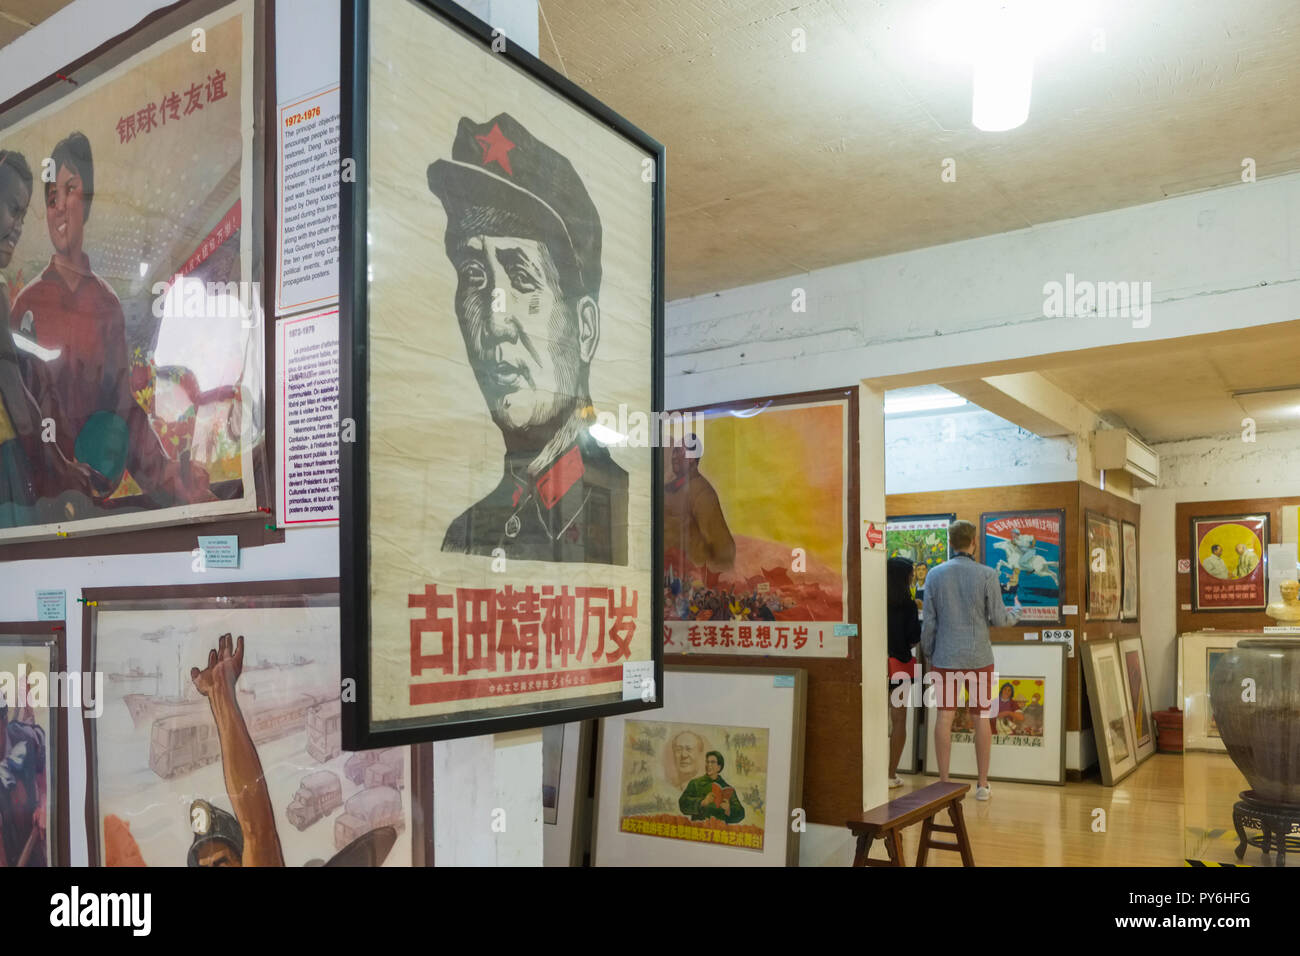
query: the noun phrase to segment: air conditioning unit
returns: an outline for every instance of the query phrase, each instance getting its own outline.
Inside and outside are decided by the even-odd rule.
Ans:
[[[1130,474],[1135,481],[1148,486],[1156,486],[1159,480],[1159,458],[1156,452],[1126,429],[1112,429],[1093,432],[1094,463],[1097,468],[1105,470],[1121,470]]]

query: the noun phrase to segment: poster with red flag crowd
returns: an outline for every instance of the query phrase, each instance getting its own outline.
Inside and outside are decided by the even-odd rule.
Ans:
[[[801,401],[763,400],[750,407],[707,410],[692,416],[696,432],[665,453],[664,606],[664,652],[795,657],[846,657],[857,626],[851,621],[847,587],[848,569],[850,470],[849,445],[850,406],[847,398]]]

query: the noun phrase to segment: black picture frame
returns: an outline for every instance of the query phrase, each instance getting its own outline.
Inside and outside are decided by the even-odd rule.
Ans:
[[[1188,555],[1191,561],[1191,595],[1192,611],[1196,613],[1240,613],[1263,612],[1268,606],[1269,586],[1268,546],[1271,542],[1271,515],[1268,511],[1242,514],[1190,516],[1189,520]],[[1258,604],[1224,607],[1201,607],[1199,580],[1200,561],[1198,557],[1199,547],[1197,535],[1198,522],[1229,522],[1234,521],[1260,521],[1263,552],[1259,557],[1263,573],[1263,600]]]
[[[661,707],[663,698],[663,609],[659,594],[662,578],[662,455],[659,446],[650,448],[652,577],[648,582],[655,698],[569,704],[559,699],[528,706],[489,708],[466,715],[400,720],[401,727],[376,727],[371,717],[370,508],[368,433],[369,346],[367,221],[370,102],[369,80],[370,0],[342,0],[341,55],[341,155],[355,161],[355,181],[345,176],[340,192],[340,420],[355,422],[357,441],[340,443],[340,538],[342,674],[355,680],[355,699],[345,698],[342,723],[344,747],[355,750],[491,734],[605,717]],[[398,0],[422,9],[448,29],[475,41],[556,96],[655,158],[651,220],[651,347],[648,359],[652,413],[663,412],[665,174],[665,147],[562,76],[475,17],[446,0]]]
[[[1062,509],[1028,509],[993,512],[985,512],[980,515],[979,536],[979,550],[981,563],[991,567],[986,549],[986,539],[987,527],[991,522],[1006,518],[1049,516],[1057,518],[1060,534],[1058,551],[1057,582],[1058,597],[1056,617],[1052,619],[1042,618],[1022,618],[1013,626],[1022,627],[1046,624],[1062,624],[1065,620],[1063,609],[1067,595],[1067,576],[1066,569],[1069,563],[1068,538],[1066,523],[1066,510]]]

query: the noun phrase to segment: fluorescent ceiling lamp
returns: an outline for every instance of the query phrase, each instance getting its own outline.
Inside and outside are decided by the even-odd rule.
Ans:
[[[967,400],[959,395],[950,394],[934,394],[885,399],[884,410],[885,415],[924,411],[932,411],[958,407],[968,404]]]
[[[938,0],[928,17],[924,44],[928,54],[943,61],[971,64],[973,77],[972,122],[977,129],[993,132],[1006,131],[1022,125],[1028,117],[1035,59],[1050,58],[1067,40],[1071,44],[1086,42],[1083,30],[1094,15],[1087,0]]]

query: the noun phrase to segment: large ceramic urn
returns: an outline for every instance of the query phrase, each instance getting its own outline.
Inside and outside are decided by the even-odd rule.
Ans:
[[[1214,667],[1210,690],[1213,716],[1228,753],[1250,783],[1256,799],[1271,804],[1300,805],[1300,641],[1264,638],[1243,640]]]

